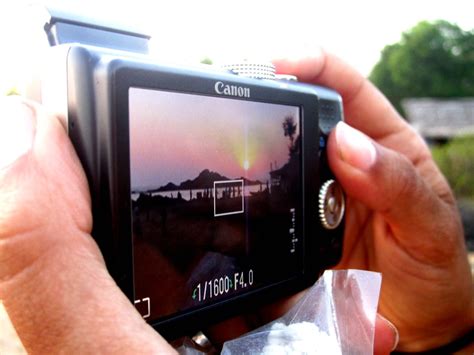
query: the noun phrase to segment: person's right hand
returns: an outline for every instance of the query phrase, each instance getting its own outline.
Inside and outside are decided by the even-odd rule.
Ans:
[[[338,267],[363,269],[381,272],[383,277],[379,312],[396,326],[400,336],[398,351],[418,351],[432,349],[448,343],[468,332],[474,326],[474,296],[472,278],[467,258],[462,228],[454,197],[446,181],[435,164],[428,148],[422,139],[400,116],[384,96],[365,78],[335,56],[322,52],[315,57],[297,61],[287,60],[274,61],[279,73],[296,75],[300,81],[327,86],[340,92],[343,98],[346,123],[339,123],[329,139],[328,152],[331,167],[348,196],[343,258]]]

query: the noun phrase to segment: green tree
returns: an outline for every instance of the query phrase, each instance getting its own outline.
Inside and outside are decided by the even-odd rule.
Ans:
[[[470,199],[474,202],[474,136],[466,136],[462,137],[458,137],[445,145],[434,147],[432,150],[433,157],[450,184],[456,196],[456,197]]]
[[[10,88],[7,92],[6,94],[7,96],[20,95],[20,94],[16,87],[12,87],[14,88]]]
[[[294,136],[296,132],[297,128],[295,121],[295,119],[291,116],[286,116],[283,122],[282,127],[283,125],[284,135],[285,137],[288,136],[290,140],[290,146],[293,146],[294,142]]]
[[[282,125],[284,132],[284,136],[289,138],[290,139],[289,150],[290,157],[297,153],[298,147],[298,141],[299,137],[297,137],[297,141],[295,145],[295,135],[297,132],[297,125],[293,116],[286,116],[283,121]]]
[[[408,31],[402,34],[402,39],[397,43],[385,47],[381,54],[381,58],[368,77],[390,100],[401,113],[401,107],[400,103],[403,98],[410,97],[455,97],[474,96],[474,30],[464,31],[456,25],[440,20],[432,23],[425,21],[421,22]]]
[[[206,57],[202,59],[200,63],[205,64],[212,65],[213,63],[213,61],[208,57]]]

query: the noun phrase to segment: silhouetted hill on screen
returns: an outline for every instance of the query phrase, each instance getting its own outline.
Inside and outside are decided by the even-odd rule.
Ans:
[[[165,191],[186,190],[199,189],[214,188],[214,182],[217,181],[238,180],[236,179],[231,179],[216,172],[211,171],[207,169],[202,170],[197,177],[193,179],[189,179],[177,185],[175,183],[169,182],[165,185],[153,190],[148,192],[159,192]],[[254,185],[261,184],[260,180],[253,181],[240,176],[239,180],[244,180],[244,185]]]
[[[224,176],[223,176],[216,172],[210,171],[208,169],[204,169],[194,180],[187,180],[183,182],[179,185],[181,189],[195,189],[212,188],[214,181],[220,181],[231,180]]]

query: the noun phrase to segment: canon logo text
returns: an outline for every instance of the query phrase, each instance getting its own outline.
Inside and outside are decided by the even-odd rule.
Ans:
[[[219,81],[215,83],[215,90],[218,94],[223,95],[230,96],[243,97],[250,98],[250,88],[233,85],[226,84],[220,81]]]

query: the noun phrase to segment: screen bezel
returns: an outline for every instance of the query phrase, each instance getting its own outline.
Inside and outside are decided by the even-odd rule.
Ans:
[[[249,87],[251,94],[250,98],[228,96],[228,99],[234,99],[299,107],[300,111],[302,194],[301,198],[302,204],[303,222],[302,231],[304,243],[304,268],[302,273],[294,278],[240,295],[215,304],[207,305],[152,324],[163,336],[171,338],[200,329],[205,325],[203,321],[210,323],[245,309],[249,303],[253,305],[263,302],[267,302],[300,290],[312,284],[317,278],[321,270],[317,256],[318,249],[317,234],[318,159],[319,147],[318,99],[314,92],[284,83],[260,80],[256,81],[228,74],[198,69],[193,70],[117,60],[110,67],[111,103],[110,107],[109,138],[110,143],[106,152],[109,163],[107,167],[111,205],[111,224],[116,259],[115,278],[130,300],[134,302],[132,235],[132,224],[130,188],[129,89],[134,87],[152,90],[169,91],[217,97],[222,98],[214,90],[214,85],[218,80],[229,84]]]

